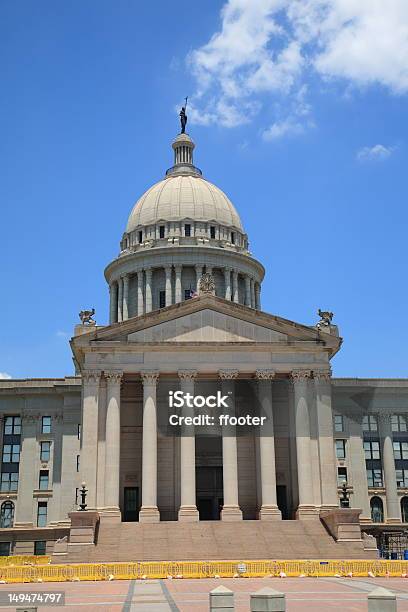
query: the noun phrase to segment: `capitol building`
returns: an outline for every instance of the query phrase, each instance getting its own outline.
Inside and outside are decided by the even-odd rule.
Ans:
[[[134,205],[120,241],[120,253],[104,270],[109,296],[109,323],[93,322],[92,312],[85,312],[70,341],[76,375],[56,378],[0,380],[0,403],[2,455],[0,497],[0,554],[60,554],[70,560],[229,558],[363,558],[377,555],[376,545],[385,534],[401,532],[408,527],[408,379],[332,378],[331,360],[341,348],[342,339],[330,312],[311,313],[307,323],[298,323],[263,311],[261,301],[265,270],[255,256],[237,210],[226,194],[204,177],[193,158],[195,144],[189,135],[181,132],[172,143],[173,163],[162,179],[145,192]],[[179,411],[184,425],[171,429],[169,397],[177,391],[192,395],[227,397],[229,415],[262,415],[262,425],[255,419],[241,427],[234,419],[208,424],[191,424],[197,408],[185,404]],[[86,485],[87,512],[77,513],[83,481]],[[82,531],[73,529],[80,515]]]

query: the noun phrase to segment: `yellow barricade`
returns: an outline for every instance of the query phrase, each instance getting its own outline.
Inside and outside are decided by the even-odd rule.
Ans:
[[[13,556],[0,556],[0,569],[2,566],[15,565],[28,565],[26,564],[35,565],[45,565],[50,563],[50,557],[43,555],[38,556],[30,555],[17,555]]]

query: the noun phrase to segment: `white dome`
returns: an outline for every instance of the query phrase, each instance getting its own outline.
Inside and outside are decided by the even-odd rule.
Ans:
[[[213,221],[223,226],[232,227],[244,232],[238,213],[229,199],[219,188],[201,177],[200,176],[184,175],[170,176],[152,186],[136,203],[129,217],[126,232],[130,233],[140,226],[146,226],[155,224],[159,221],[180,221],[186,219],[208,222]]]

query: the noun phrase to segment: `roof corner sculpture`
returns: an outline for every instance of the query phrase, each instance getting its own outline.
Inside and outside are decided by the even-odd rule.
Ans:
[[[205,294],[209,295],[207,294],[215,295],[215,282],[213,277],[212,274],[206,273],[204,274],[203,274],[199,280],[199,293],[200,295]]]
[[[80,311],[79,315],[82,325],[94,326],[96,325],[96,321],[92,318],[95,313],[95,309],[93,307],[92,310],[84,310]]]
[[[319,307],[318,314],[320,317],[320,321],[316,324],[316,328],[319,329],[326,327],[330,327],[332,319],[333,319],[334,313],[329,311],[322,311]]]

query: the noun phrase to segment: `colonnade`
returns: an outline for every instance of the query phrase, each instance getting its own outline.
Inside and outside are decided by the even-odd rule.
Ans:
[[[136,279],[137,286],[135,316],[150,312],[153,308],[153,291],[158,289],[152,286],[153,268],[146,268],[130,274],[124,274],[117,280],[111,282],[109,287],[110,293],[110,323],[128,320],[130,308],[129,301],[130,280]],[[239,304],[239,281],[241,276],[244,280],[244,304],[257,310],[261,309],[260,296],[260,284],[252,276],[240,274],[233,267],[223,267],[222,270],[224,278],[224,298]],[[165,307],[185,300],[182,291],[182,265],[170,265],[163,268],[165,275]],[[203,273],[213,273],[213,268],[208,265],[197,264],[193,267],[195,271],[195,289],[197,290],[199,280]]]

